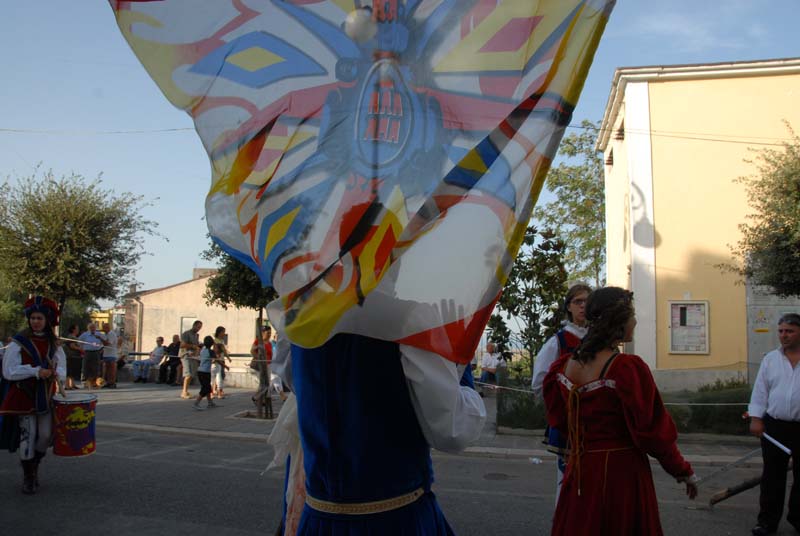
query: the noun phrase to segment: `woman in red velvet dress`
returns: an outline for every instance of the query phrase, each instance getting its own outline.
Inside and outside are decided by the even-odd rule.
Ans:
[[[662,531],[648,455],[657,459],[666,471],[680,482],[686,482],[686,494],[692,499],[697,495],[696,478],[690,465],[681,455],[676,445],[677,430],[663,403],[648,366],[636,355],[619,353],[617,347],[623,342],[630,342],[636,323],[631,292],[615,287],[606,287],[592,292],[585,307],[589,330],[575,354],[561,357],[552,366],[545,379],[543,390],[549,424],[568,436],[570,453],[563,485],[554,518],[552,535],[661,535]]]

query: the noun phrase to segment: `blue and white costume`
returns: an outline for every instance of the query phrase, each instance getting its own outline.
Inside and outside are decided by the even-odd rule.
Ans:
[[[480,435],[486,415],[482,400],[472,387],[471,371],[467,368],[462,376],[460,368],[439,356],[416,348],[356,335],[339,334],[319,348],[307,349],[291,346],[293,387],[296,395],[306,480],[306,502],[297,534],[360,535],[364,534],[399,535],[453,535],[430,488],[434,482],[430,446],[447,451],[460,451]]]

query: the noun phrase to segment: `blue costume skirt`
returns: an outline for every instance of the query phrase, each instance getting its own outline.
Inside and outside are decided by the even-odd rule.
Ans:
[[[441,536],[454,536],[454,533],[444,516],[433,493],[428,491],[413,503],[401,508],[387,512],[364,515],[342,515],[319,512],[306,505],[303,512],[298,531],[298,536]]]

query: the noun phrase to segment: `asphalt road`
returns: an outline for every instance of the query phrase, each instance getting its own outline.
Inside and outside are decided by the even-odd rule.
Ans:
[[[279,519],[283,476],[279,470],[261,475],[272,455],[268,447],[260,442],[116,430],[99,427],[97,452],[94,456],[77,459],[46,457],[41,470],[42,489],[36,496],[23,496],[19,491],[21,472],[16,455],[0,454],[0,525],[4,534],[54,532],[63,535],[109,534],[142,536],[168,533],[182,535],[272,535]],[[526,459],[454,456],[438,454],[433,457],[436,474],[435,490],[446,516],[459,536],[548,535],[553,502],[554,465],[549,461],[537,465]],[[748,534],[757,513],[757,488],[729,500],[709,511],[706,506],[710,493],[754,475],[757,469],[734,469],[713,480],[695,503],[686,500],[681,489],[657,465],[654,469],[662,521],[666,535],[700,534],[705,535]],[[779,534],[796,534],[784,523]]]

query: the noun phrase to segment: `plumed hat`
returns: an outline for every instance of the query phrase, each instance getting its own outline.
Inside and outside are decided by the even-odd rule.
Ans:
[[[28,299],[24,305],[24,311],[26,318],[30,319],[31,314],[35,312],[42,313],[48,321],[50,327],[58,326],[60,313],[58,305],[56,302],[48,298],[41,296],[35,296]]]

